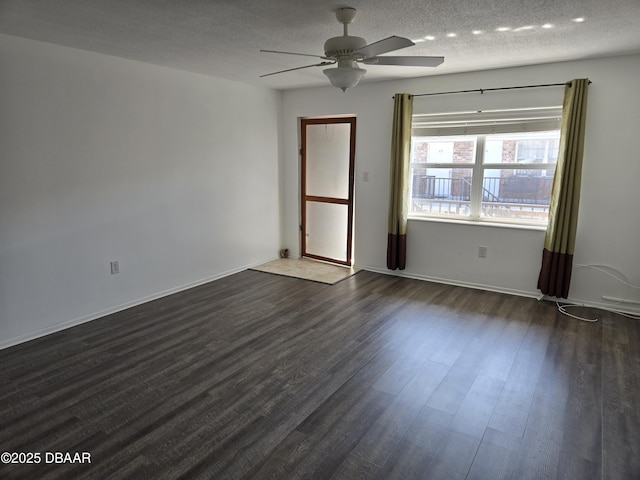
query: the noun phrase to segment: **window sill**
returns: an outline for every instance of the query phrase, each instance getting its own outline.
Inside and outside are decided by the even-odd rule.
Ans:
[[[407,220],[411,221],[430,222],[436,223],[457,224],[471,226],[493,227],[511,229],[546,232],[547,227],[543,225],[525,224],[505,222],[495,222],[484,220],[468,220],[460,218],[445,218],[410,215]]]

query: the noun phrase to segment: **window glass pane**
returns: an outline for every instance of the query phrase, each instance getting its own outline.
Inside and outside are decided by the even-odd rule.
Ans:
[[[349,185],[350,142],[351,126],[348,122],[336,124],[311,124],[306,126],[306,195],[348,199]]]
[[[546,223],[548,218],[549,204],[555,166],[547,169],[486,169],[484,173],[481,212],[482,217],[487,218],[521,220]]]
[[[546,132],[535,132],[511,134],[486,135],[484,154],[484,164],[497,163],[509,163],[514,164],[518,163],[537,164],[555,164],[557,160],[559,140],[559,131],[550,131]]]
[[[346,261],[347,257],[347,243],[348,233],[347,229],[348,221],[348,205],[308,201],[306,204],[306,225],[305,252],[311,254],[341,261]]]
[[[413,137],[412,163],[436,163],[441,164],[452,163],[460,163],[473,164],[475,160],[475,152],[476,138],[473,136],[454,136],[450,137]]]
[[[438,215],[455,215],[470,216],[470,204],[472,168],[428,168],[413,164],[411,171],[411,198],[410,213],[420,213]]]

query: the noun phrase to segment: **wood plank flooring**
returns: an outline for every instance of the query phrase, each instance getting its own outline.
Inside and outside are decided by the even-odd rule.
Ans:
[[[363,272],[332,286],[253,271],[244,272],[36,340],[0,351],[0,452],[40,452],[43,459],[36,465],[0,464],[1,479],[448,479],[640,479],[640,322],[598,311],[599,323],[584,323],[558,314],[553,303]],[[91,463],[51,463],[45,452],[90,452]]]

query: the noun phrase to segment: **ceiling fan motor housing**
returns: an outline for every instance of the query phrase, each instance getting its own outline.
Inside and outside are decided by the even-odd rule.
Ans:
[[[336,19],[343,24],[344,31],[342,36],[330,38],[325,42],[324,46],[325,56],[327,57],[340,59],[342,57],[351,56],[352,52],[357,50],[367,45],[366,41],[363,37],[351,36],[348,35],[348,25],[352,23],[356,15],[357,9],[350,7],[339,8],[335,11]]]
[[[325,57],[336,58],[342,56],[351,56],[352,52],[361,48],[367,45],[365,38],[354,36],[344,36],[334,37],[327,40],[324,45]]]

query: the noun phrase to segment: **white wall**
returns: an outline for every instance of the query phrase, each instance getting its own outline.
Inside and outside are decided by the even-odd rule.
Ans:
[[[390,135],[393,105],[392,96],[395,92],[421,93],[563,82],[576,78],[589,77],[593,82],[589,90],[587,130],[578,235],[574,260],[576,264],[602,264],[620,271],[635,285],[640,284],[640,225],[638,209],[640,202],[640,167],[638,141],[640,126],[640,98],[637,80],[640,76],[640,55],[579,61],[396,81],[363,84],[345,93],[330,87],[288,91],[283,94],[283,134],[285,222],[283,243],[295,254],[299,254],[299,171],[297,122],[299,117],[341,114],[357,114],[355,248],[356,265],[376,271],[386,272],[386,244]],[[398,274],[525,295],[535,296],[545,232],[537,231],[419,221],[409,222],[407,269]],[[540,101],[562,104],[562,88],[546,90],[522,90],[496,93],[453,95],[415,99],[414,108],[435,111],[457,111],[481,108],[493,101],[504,107]],[[640,293],[597,271],[579,267],[575,269],[569,297],[575,301],[605,306],[602,295],[640,300]],[[476,258],[479,245],[488,247],[487,259]],[[638,311],[638,305],[624,305],[627,310]],[[364,171],[369,172],[369,182],[362,181]]]
[[[274,91],[0,34],[0,278],[0,348],[230,273],[275,257],[280,246],[279,135],[280,94]],[[108,262],[119,259],[121,274],[111,276]]]

